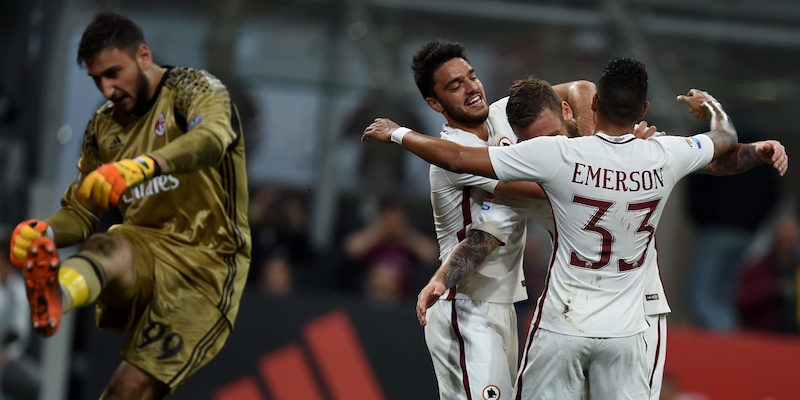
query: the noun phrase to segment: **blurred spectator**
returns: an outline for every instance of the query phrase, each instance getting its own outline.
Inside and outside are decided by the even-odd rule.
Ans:
[[[399,187],[407,188],[424,184],[426,193],[428,185],[427,164],[400,148],[393,146],[383,146],[373,141],[361,142],[361,136],[365,128],[378,116],[390,118],[403,126],[419,127],[424,125],[407,100],[399,99],[385,92],[377,91],[369,94],[345,121],[340,144],[340,175],[344,188],[358,192],[362,197],[361,209],[371,207],[375,199],[388,195]],[[426,173],[422,175],[408,173],[407,168],[412,162],[424,165]]]
[[[800,224],[794,215],[786,214],[779,217],[773,226],[771,245],[764,254],[749,261],[745,265],[738,288],[737,302],[741,328],[793,334],[798,333],[797,307],[798,295],[798,271],[800,271]]]
[[[360,272],[356,275],[365,293],[372,298],[382,300],[398,299],[412,294],[416,295],[418,277],[422,274],[432,273],[432,266],[437,264],[439,252],[437,243],[433,238],[425,235],[412,226],[403,207],[397,200],[386,198],[380,201],[378,212],[374,219],[365,227],[346,236],[343,244],[345,254],[352,263],[361,264]]]
[[[4,240],[0,242],[0,341],[0,373],[2,373],[2,394],[14,400],[37,400],[40,383],[38,364],[27,352],[31,337],[30,312],[26,295],[25,284],[20,272],[13,267],[10,262],[9,251],[10,247],[8,241]]]
[[[744,252],[752,242],[757,229],[767,214],[771,212],[779,195],[778,176],[770,167],[762,165],[738,175],[720,177],[697,174],[688,175],[688,204],[691,218],[694,223],[693,247],[687,274],[687,291],[689,303],[696,323],[703,327],[718,331],[733,331],[737,326],[735,299],[736,286],[739,279]],[[750,141],[740,135],[740,142]]]
[[[294,273],[290,264],[286,256],[281,254],[275,254],[264,261],[260,266],[260,287],[267,294],[275,296],[283,296],[288,294],[293,291],[294,281]]]
[[[294,278],[300,275],[311,276],[313,267],[316,257],[310,242],[308,227],[308,216],[307,209],[298,193],[291,193],[284,189],[272,186],[265,186],[253,190],[251,194],[249,215],[253,245],[252,256],[252,265],[263,267],[251,269],[248,280],[259,285],[272,278],[262,276],[274,263],[279,262],[285,263],[292,278],[287,281],[294,283]]]
[[[383,303],[390,303],[403,298],[403,277],[400,269],[395,266],[392,262],[380,262],[371,266],[367,273],[364,292],[368,298]]]

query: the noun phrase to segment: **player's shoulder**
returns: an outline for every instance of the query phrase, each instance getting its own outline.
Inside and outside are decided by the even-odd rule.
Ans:
[[[168,67],[168,75],[164,85],[170,88],[174,88],[180,91],[195,93],[210,92],[226,92],[227,90],[222,81],[208,71],[201,69],[189,67]]]
[[[114,104],[110,101],[106,101],[93,113],[89,120],[87,132],[94,132],[96,128],[101,127],[105,124],[110,124],[114,123],[113,116]]]
[[[215,98],[221,100],[212,103],[216,106],[221,105],[226,108],[230,100],[230,96],[224,84],[216,77],[207,71],[200,69],[188,67],[169,67],[168,75],[164,83],[164,87],[175,92],[174,96],[169,97],[180,115],[187,115],[191,104],[199,99]]]
[[[490,105],[489,113],[487,117],[487,121],[493,131],[501,131],[503,135],[509,132],[513,135],[513,132],[508,122],[506,111],[506,105],[508,100],[508,96],[495,102]]]
[[[494,114],[495,113],[502,113],[504,116],[506,112],[506,109],[509,98],[510,97],[506,96],[490,104],[490,115]]]
[[[682,152],[688,152],[694,150],[702,150],[707,147],[710,147],[709,140],[706,140],[707,136],[703,135],[698,135],[686,137],[682,136],[675,136],[666,135],[647,139],[646,142],[664,149],[664,151],[671,152],[681,151]]]
[[[105,116],[111,117],[110,116],[112,115],[114,107],[112,101],[107,101],[100,105],[100,106],[93,115],[92,119],[100,117]]]

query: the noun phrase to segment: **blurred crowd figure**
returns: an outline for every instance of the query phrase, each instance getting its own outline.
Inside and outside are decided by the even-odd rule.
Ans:
[[[795,214],[785,213],[776,218],[769,231],[769,244],[764,251],[746,259],[739,284],[736,299],[740,329],[754,330],[787,334],[798,334],[798,285],[800,281],[800,222]]]
[[[271,295],[280,296],[307,290],[348,292],[384,303],[409,298],[416,293],[438,263],[438,246],[432,234],[427,234],[415,227],[402,200],[393,196],[384,196],[377,200],[375,212],[365,214],[365,220],[358,219],[358,212],[340,212],[338,225],[349,227],[337,233],[331,250],[315,250],[311,243],[309,221],[308,193],[277,186],[267,185],[251,189],[250,216],[253,243],[252,266],[247,285]]]
[[[439,251],[437,243],[432,237],[421,232],[413,226],[401,201],[389,196],[379,199],[378,209],[374,216],[361,228],[346,235],[343,241],[343,250],[351,265],[356,268],[355,279],[359,282],[363,292],[369,299],[385,302],[389,302],[415,296],[420,286],[420,277],[431,274],[434,268],[438,266]]]
[[[31,331],[30,312],[25,291],[25,284],[20,271],[11,265],[9,255],[9,242],[5,239],[0,241],[0,378],[0,399],[7,400],[37,400],[39,391],[40,379],[38,361],[30,355],[29,348],[31,341]]]
[[[736,305],[736,292],[742,269],[742,263],[745,252],[755,239],[756,232],[776,206],[780,195],[778,176],[770,167],[761,165],[742,174],[722,177],[697,174],[688,175],[688,201],[689,213],[693,226],[693,237],[691,254],[685,278],[688,301],[695,324],[700,327],[720,332],[731,332],[738,328]],[[746,194],[741,188],[747,188]]]
[[[288,190],[275,186],[261,186],[250,191],[250,222],[253,243],[251,271],[248,280],[248,286],[256,286],[273,295],[285,295],[294,291],[298,280],[312,280],[316,261],[316,253],[310,244],[307,207],[299,195]]]

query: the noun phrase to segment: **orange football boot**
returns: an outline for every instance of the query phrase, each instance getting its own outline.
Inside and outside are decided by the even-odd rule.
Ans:
[[[42,337],[48,337],[52,335],[58,330],[62,313],[62,297],[58,277],[60,263],[54,241],[45,235],[32,241],[23,269],[27,295],[30,307],[32,326]]]

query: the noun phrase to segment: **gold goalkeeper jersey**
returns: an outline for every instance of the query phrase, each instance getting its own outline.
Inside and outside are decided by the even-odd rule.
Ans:
[[[220,259],[236,256],[238,260],[246,260],[232,278],[225,270],[204,278],[211,286],[218,286],[220,280],[234,282],[235,291],[240,294],[246,278],[251,248],[248,220],[248,199],[244,144],[237,111],[232,105],[227,89],[220,80],[203,70],[179,67],[168,67],[147,112],[134,123],[122,127],[112,116],[113,103],[107,102],[96,111],[86,128],[82,152],[78,165],[80,175],[67,191],[62,200],[62,210],[47,220],[53,225],[59,246],[84,240],[96,230],[103,210],[91,209],[76,197],[78,181],[104,163],[133,158],[143,154],[157,153],[165,157],[174,172],[156,177],[128,189],[120,199],[118,206],[124,224],[157,229],[175,242],[201,249]],[[175,265],[189,275],[196,275],[192,265]],[[218,158],[210,160],[209,153]],[[176,146],[168,146],[177,140]]]

